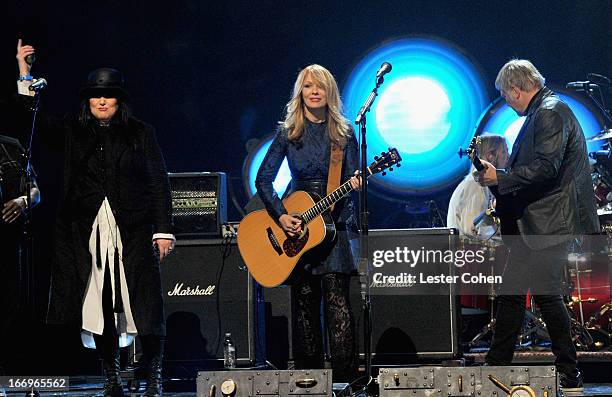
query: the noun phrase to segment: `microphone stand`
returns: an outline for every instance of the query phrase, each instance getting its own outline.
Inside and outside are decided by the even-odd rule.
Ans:
[[[366,119],[366,113],[370,111],[371,106],[378,95],[378,89],[384,81],[383,75],[376,79],[376,84],[366,101],[360,110],[354,123],[359,125],[359,132],[361,139],[361,161],[360,168],[362,179],[362,185],[359,193],[360,213],[360,236],[359,240],[360,244],[359,269],[362,303],[364,322],[364,352],[365,370],[367,381],[364,387],[366,393],[372,377],[371,368],[372,355],[371,338],[372,333],[371,314],[370,283],[368,260],[369,252],[368,238],[369,232],[369,223],[368,219],[369,215],[367,198],[368,196],[367,172],[367,160]]]
[[[607,122],[608,123],[612,123],[612,112],[608,109],[606,109],[606,106],[603,97],[603,93],[602,95],[600,91],[601,97],[601,103],[599,103],[599,102],[591,92],[586,93],[596,105],[603,114],[606,121],[604,124],[604,129],[606,129]]]
[[[585,89],[584,91],[591,100],[595,105],[602,113],[604,118],[604,131],[606,131],[608,123],[612,123],[612,113],[606,106],[602,89],[598,84],[597,86],[599,93],[600,99],[596,98],[591,89]]]

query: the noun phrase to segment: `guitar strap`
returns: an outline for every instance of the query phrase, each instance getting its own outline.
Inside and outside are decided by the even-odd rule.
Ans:
[[[343,159],[344,148],[332,142],[331,146],[329,168],[328,176],[327,189],[326,194],[328,195],[335,190],[340,186],[341,175]],[[330,208],[330,213],[334,208],[333,204]]]

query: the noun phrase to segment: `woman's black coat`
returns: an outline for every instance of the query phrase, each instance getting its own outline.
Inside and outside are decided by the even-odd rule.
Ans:
[[[84,127],[75,119],[68,117],[59,122],[53,122],[46,118],[42,123],[38,134],[43,144],[59,146],[64,153],[63,191],[54,236],[54,251],[52,257],[52,277],[47,322],[55,324],[72,324],[79,327],[82,323],[82,305],[92,266],[88,243],[93,223],[104,197],[108,198],[121,234],[123,249],[122,254],[132,313],[139,335],[151,334],[164,335],[165,331],[159,258],[152,245],[153,233],[172,233],[170,189],[164,161],[152,127],[132,117],[125,123],[114,122],[108,127],[99,127],[94,121]]]

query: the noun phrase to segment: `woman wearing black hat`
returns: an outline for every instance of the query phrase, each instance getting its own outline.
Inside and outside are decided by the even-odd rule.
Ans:
[[[152,127],[130,116],[121,72],[103,67],[90,73],[86,85],[81,91],[81,109],[78,117],[68,117],[59,122],[44,121],[40,126],[39,136],[46,136],[57,142],[59,133],[63,135],[64,165],[64,185],[55,235],[48,323],[77,324],[81,329],[84,342],[91,335],[104,364],[106,378],[104,396],[123,396],[119,367],[119,345],[128,345],[137,333],[141,338],[143,349],[143,361],[148,370],[146,390],[143,397],[161,396],[161,366],[165,328],[159,263],[173,248],[170,192],[164,161]],[[34,53],[34,47],[24,45],[18,40],[17,57],[20,74],[18,85],[21,101],[33,102],[28,86],[32,81],[26,57]]]

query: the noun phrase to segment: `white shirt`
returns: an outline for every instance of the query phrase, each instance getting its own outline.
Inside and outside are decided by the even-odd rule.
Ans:
[[[496,226],[490,224],[484,223],[476,227],[474,221],[489,208],[492,199],[492,195],[487,187],[483,187],[476,182],[470,172],[461,182],[452,194],[449,204],[447,216],[447,227],[459,229],[459,235],[480,240],[486,240],[499,233]]]

